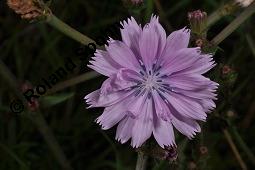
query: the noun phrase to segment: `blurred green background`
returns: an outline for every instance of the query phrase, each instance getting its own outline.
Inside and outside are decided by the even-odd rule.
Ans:
[[[38,129],[38,123],[32,119],[30,113],[15,114],[11,112],[9,106],[12,100],[16,98],[16,93],[12,86],[21,87],[26,82],[36,85],[40,83],[40,79],[53,73],[58,67],[62,66],[67,58],[79,58],[77,51],[81,45],[43,22],[31,23],[22,19],[6,6],[6,0],[0,0],[0,58],[3,65],[8,66],[5,71],[1,69],[0,92],[0,170],[58,170],[62,169],[60,165]],[[229,142],[223,132],[223,128],[227,129],[247,169],[255,169],[255,147],[254,143],[255,133],[255,51],[255,16],[247,20],[244,24],[222,43],[214,58],[219,65],[209,74],[215,81],[220,82],[221,87],[218,92],[217,110],[209,115],[208,122],[202,124],[202,133],[198,134],[194,140],[190,141],[180,134],[176,133],[178,149],[178,159],[173,163],[149,157],[148,169],[157,170],[179,169],[220,170],[236,170],[241,169]],[[109,170],[113,169],[122,170],[130,170],[135,168],[136,158],[136,152],[128,143],[123,145],[114,140],[115,136],[115,128],[103,132],[94,120],[102,113],[102,109],[87,109],[83,97],[90,92],[99,88],[105,77],[95,77],[41,98],[39,104],[41,113],[49,126],[61,148],[75,170]],[[162,0],[148,0],[142,5],[135,7],[128,6],[120,0],[109,1],[105,0],[75,0],[71,1],[63,0],[52,0],[50,7],[54,14],[69,25],[92,38],[102,34],[102,30],[107,28],[114,23],[127,18],[128,16],[135,15],[136,19],[144,24],[152,13],[159,15],[161,22],[168,34],[172,31],[188,25],[187,12],[199,9],[206,11],[208,15],[223,5],[224,0],[182,0],[178,1]],[[228,16],[224,17],[209,29],[208,36],[209,41],[216,35],[242,11],[242,9]],[[69,74],[63,81],[73,78],[78,75],[82,75],[91,70],[86,67],[87,61],[78,64],[74,72]],[[233,71],[226,77],[221,75],[223,65],[229,65]],[[17,78],[17,84],[9,84],[7,69]],[[208,149],[208,153],[202,154],[201,149],[202,145]]]

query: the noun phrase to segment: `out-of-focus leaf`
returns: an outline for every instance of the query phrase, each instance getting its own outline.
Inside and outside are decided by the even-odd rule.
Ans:
[[[41,101],[43,106],[46,107],[50,107],[56,105],[65,101],[71,98],[72,96],[73,98],[74,93],[62,93],[64,94],[59,94],[55,95],[47,96],[42,97]]]

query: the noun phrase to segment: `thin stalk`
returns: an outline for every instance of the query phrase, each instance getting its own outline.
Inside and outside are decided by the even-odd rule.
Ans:
[[[222,16],[220,10],[221,12],[221,8],[219,9],[218,9],[209,15],[207,21],[207,27],[210,27],[211,26],[219,20]]]
[[[242,170],[247,170],[247,167],[242,158],[240,155],[239,151],[237,149],[236,145],[235,145],[231,136],[228,131],[229,130],[224,129],[223,132],[226,139],[229,144],[231,149],[234,154],[234,155],[236,158]]]
[[[233,138],[237,139],[236,140],[236,141],[240,147],[246,154],[247,155],[249,160],[253,163],[254,166],[255,164],[255,157],[253,153],[251,152],[249,148],[243,140],[242,138],[234,127],[230,126],[231,129],[230,129],[233,135]]]
[[[136,170],[145,170],[146,169],[147,159],[148,161],[148,156],[146,156],[143,152],[139,151],[138,150],[138,154],[136,166]]]
[[[18,81],[14,75],[5,64],[5,63],[2,62],[2,60],[0,60],[0,75],[3,79],[4,80],[8,83],[9,86],[7,87],[10,87],[14,92],[22,101],[24,104],[26,101],[26,100],[19,90],[19,87],[20,83],[18,83]]]
[[[1,143],[0,144],[0,148],[4,151],[11,157],[15,160],[16,160],[16,161],[21,167],[20,169],[28,170],[30,169],[28,165],[23,161],[21,160],[23,159],[19,158],[19,156],[5,145]],[[2,152],[1,153],[2,155]]]
[[[71,38],[79,42],[84,45],[86,45],[90,43],[92,43],[96,44],[96,42],[92,39],[87,36],[84,35],[71,27],[56,17],[56,16],[52,14],[48,16],[46,20],[47,23],[61,32]],[[98,48],[100,47],[98,46],[97,46]]]
[[[255,100],[253,100],[252,103],[251,103],[247,113],[244,118],[242,122],[241,123],[242,127],[246,129],[249,128],[249,127],[253,121],[255,114]]]
[[[154,0],[155,5],[159,13],[160,17],[161,17],[163,22],[164,22],[166,26],[168,31],[170,32],[173,31],[173,27],[171,25],[168,20],[161,4],[159,0]]]
[[[145,19],[146,23],[150,18],[154,8],[154,5],[153,0],[148,0],[146,2],[146,6]]]
[[[252,39],[250,34],[246,34],[246,39],[251,50],[254,58],[255,60],[255,43],[253,39]]]
[[[54,136],[44,119],[42,115],[38,113],[35,117],[34,114],[30,114],[26,115],[32,120],[32,122],[36,124],[39,130],[43,136],[50,148],[54,154],[58,162],[62,167],[65,170],[72,170],[69,163]],[[6,81],[7,83],[13,90],[20,99],[22,99],[22,100],[24,104],[28,102],[26,100],[20,91],[18,89],[18,83],[16,78],[11,72],[7,66],[0,60],[0,73]]]
[[[65,81],[59,83],[55,85],[52,89],[47,92],[47,94],[51,94],[58,91],[62,90],[68,87],[70,87],[74,85],[78,84],[82,82],[87,81],[100,76],[100,74],[95,72],[96,71],[90,71],[92,72],[88,72],[81,75]]]
[[[41,113],[37,112],[38,113],[30,113],[28,117],[32,120],[33,123],[35,123],[38,129],[42,135],[46,142],[49,147],[53,153],[58,162],[61,166],[63,170],[73,170],[63,151],[57,141],[55,137],[45,120]]]
[[[235,19],[226,27],[215,37],[214,38],[212,41],[213,44],[217,45],[219,44],[226,38],[234,31],[247,19],[255,12],[255,2],[253,2],[250,6],[245,9],[244,12],[243,12]]]
[[[207,23],[207,27],[210,27],[211,26],[218,21],[223,17],[229,15],[234,12],[237,7],[238,7],[237,4],[236,4],[231,1],[231,2],[228,3],[222,6],[218,9],[208,16]]]

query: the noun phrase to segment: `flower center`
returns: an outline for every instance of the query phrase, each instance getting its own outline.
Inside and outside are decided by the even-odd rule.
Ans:
[[[169,91],[173,92],[173,88],[165,81],[163,80],[165,79],[169,76],[168,75],[162,74],[160,72],[161,66],[158,66],[155,64],[154,63],[152,69],[148,71],[145,66],[141,60],[139,60],[141,67],[142,68],[140,72],[141,80],[140,80],[135,83],[138,83],[129,89],[134,89],[135,91],[134,95],[136,96],[141,95],[147,94],[147,98],[151,98],[151,94],[152,90],[156,90],[159,93],[164,93],[168,91]]]
[[[157,80],[157,76],[151,75],[146,75],[144,79],[146,80],[143,82],[144,87],[148,90],[152,90],[153,88],[157,88],[158,86]]]

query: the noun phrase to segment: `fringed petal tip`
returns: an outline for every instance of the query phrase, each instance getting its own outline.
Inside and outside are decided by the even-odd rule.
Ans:
[[[182,32],[190,34],[191,33],[191,29],[190,29],[185,26],[186,27],[184,27],[181,29],[180,29]]]
[[[123,139],[119,137],[115,137],[115,139],[116,141],[121,143],[122,144],[126,143],[129,139],[127,140],[123,140]]]
[[[193,131],[191,136],[186,136],[190,139],[193,139],[197,134],[198,133],[202,132],[201,131],[201,127],[199,125],[198,128]]]
[[[132,15],[131,17],[126,19],[127,20],[120,21],[120,23],[123,28],[120,29],[122,30],[130,26],[138,25],[138,24]]]
[[[172,143],[168,144],[159,145],[160,147],[164,149],[168,149],[170,147],[177,148],[177,146],[174,140]]]
[[[153,21],[159,22],[159,16],[155,15],[157,14],[152,14],[150,20],[150,22],[155,22]]]

